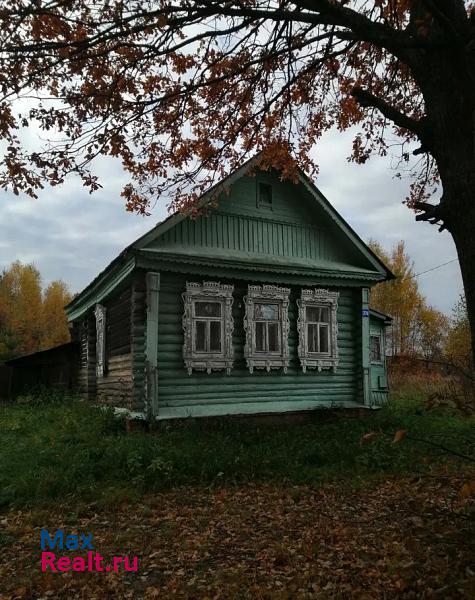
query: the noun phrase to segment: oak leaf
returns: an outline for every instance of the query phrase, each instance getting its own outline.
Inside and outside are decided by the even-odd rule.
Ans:
[[[393,439],[393,443],[397,443],[401,441],[407,434],[407,430],[402,429],[397,431],[396,432]]]

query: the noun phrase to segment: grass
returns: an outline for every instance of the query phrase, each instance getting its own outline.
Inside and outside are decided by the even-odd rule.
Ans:
[[[74,398],[60,398],[47,394],[0,407],[0,507],[40,506],[53,500],[98,502],[107,505],[134,498],[148,491],[163,491],[186,485],[216,486],[260,482],[284,482],[294,484],[316,484],[336,480],[349,486],[358,486],[364,482],[399,475],[421,475],[451,465],[454,470],[464,463],[439,449],[406,439],[394,445],[388,435],[381,434],[371,443],[361,445],[361,437],[370,431],[383,431],[389,434],[403,428],[412,436],[429,440],[475,458],[474,437],[475,417],[463,417],[446,410],[425,410],[423,402],[428,390],[423,387],[407,386],[394,393],[390,405],[364,419],[343,419],[319,412],[309,423],[272,425],[240,422],[233,420],[200,421],[160,430],[152,434],[142,433],[126,434],[124,420],[113,416],[112,412],[93,407]]]

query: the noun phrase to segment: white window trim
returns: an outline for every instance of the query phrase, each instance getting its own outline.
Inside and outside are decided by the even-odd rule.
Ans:
[[[337,338],[338,334],[337,309],[339,293],[330,291],[325,289],[301,289],[301,298],[297,300],[298,310],[298,314],[297,327],[299,335],[298,354],[303,372],[305,373],[307,369],[316,369],[320,372],[323,369],[331,369],[336,372],[339,361]],[[329,353],[317,353],[309,352],[308,348],[306,311],[307,307],[324,307],[329,309],[330,315],[330,320],[329,327],[330,331],[329,340]]]
[[[244,320],[245,338],[244,356],[251,375],[255,369],[265,369],[269,372],[272,369],[276,369],[283,368],[284,373],[286,373],[289,365],[289,349],[288,345],[289,323],[288,312],[290,289],[269,285],[258,286],[248,285],[248,294],[244,297],[245,307],[245,316]],[[280,307],[281,349],[279,353],[273,352],[257,352],[255,349],[255,332],[254,305],[261,302],[268,303],[278,303]]]
[[[233,365],[234,353],[232,339],[234,324],[232,314],[233,294],[234,286],[222,284],[217,282],[190,283],[186,282],[186,290],[182,295],[184,306],[184,312],[182,321],[184,333],[183,356],[188,375],[191,375],[193,371],[206,371],[209,375],[212,371],[225,370],[229,375]],[[206,302],[220,302],[222,306],[220,319],[222,323],[221,340],[221,352],[196,352],[193,345],[195,323],[194,312],[195,302]]]
[[[106,360],[106,307],[100,304],[96,304],[94,312],[96,323],[96,374],[98,378],[102,378],[105,374]]]

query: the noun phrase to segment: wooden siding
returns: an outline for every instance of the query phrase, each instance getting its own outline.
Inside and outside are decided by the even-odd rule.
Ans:
[[[177,245],[187,247],[191,246],[205,248],[221,248],[242,253],[263,254],[270,254],[275,256],[331,260],[339,258],[337,249],[331,242],[328,231],[324,229],[301,224],[286,223],[257,217],[245,217],[241,215],[214,213],[212,215],[194,220],[187,219],[165,233],[157,242],[156,248],[163,248]]]
[[[125,289],[115,296],[103,303],[106,308],[106,358],[108,362],[113,357],[131,354],[131,288],[129,284]]]
[[[105,336],[106,356],[106,367],[103,377],[96,377],[97,399],[102,403],[121,408],[131,408],[133,386],[132,369],[131,338],[131,304],[132,292],[130,282],[124,288],[103,302],[106,309],[106,332]]]
[[[96,338],[95,320],[93,314],[89,312],[77,326],[80,343],[79,371],[78,374],[78,390],[80,395],[86,399],[94,399],[96,392],[95,354]]]
[[[97,394],[97,400],[103,404],[123,408],[130,408],[133,384],[132,379],[132,357],[130,353],[125,355],[113,356],[108,359],[107,371],[103,377],[96,378]]]
[[[141,412],[145,410],[145,396],[146,392],[145,379],[145,354],[146,332],[146,295],[145,272],[139,270],[134,273],[132,288],[131,338],[132,348],[132,361],[133,389],[130,410]]]
[[[147,245],[148,249],[167,251],[179,250],[192,253],[194,249],[202,253],[219,249],[221,257],[243,258],[251,256],[257,260],[261,257],[275,257],[281,261],[307,261],[331,268],[332,263],[339,263],[358,268],[373,268],[323,210],[318,206],[302,185],[297,186],[289,182],[280,182],[274,174],[265,173],[255,177],[245,177],[235,182],[229,195],[221,198],[217,209],[196,219],[184,219]],[[258,184],[263,181],[272,184],[273,201],[272,208],[258,206],[256,195]]]
[[[266,407],[278,401],[283,410],[317,407],[319,402],[353,403],[360,401],[360,347],[358,342],[361,323],[360,290],[341,289],[338,308],[338,341],[340,360],[337,372],[309,370],[305,375],[299,366],[297,354],[296,301],[300,294],[300,288],[292,288],[289,314],[290,322],[289,342],[291,361],[287,375],[280,370],[270,372],[258,371],[251,375],[246,368],[243,356],[244,340],[243,320],[244,316],[244,304],[242,299],[247,290],[247,284],[240,281],[220,281],[235,284],[233,309],[234,327],[233,341],[235,356],[234,366],[230,376],[218,371],[211,374],[193,372],[190,377],[185,373],[182,354],[183,336],[181,323],[183,311],[181,294],[185,288],[186,281],[196,281],[198,278],[163,272],[161,276],[160,305],[158,332],[158,405],[159,415],[182,416],[189,414],[225,414],[229,412],[242,412],[236,406],[248,405],[258,412],[266,412]]]
[[[106,308],[106,333],[105,337],[106,351],[105,371],[103,377],[97,377],[96,370],[96,332],[94,312],[90,310],[82,321],[75,325],[80,344],[78,383],[79,394],[92,401],[97,400],[104,404],[125,408],[134,408],[132,356],[132,288],[131,283],[103,303]]]

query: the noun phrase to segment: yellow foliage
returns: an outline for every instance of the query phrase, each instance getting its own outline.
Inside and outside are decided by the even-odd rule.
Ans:
[[[379,284],[371,290],[370,303],[372,307],[391,316],[393,320],[392,326],[388,336],[388,348],[391,354],[412,355],[419,354],[425,357],[432,357],[441,354],[448,325],[448,319],[443,313],[428,305],[426,299],[419,290],[413,264],[405,249],[404,241],[397,243],[390,253],[385,252],[380,244],[374,240],[369,240],[369,246],[395,274],[396,279]]]
[[[40,272],[32,265],[24,265],[20,262],[16,261],[0,275],[0,358],[5,359],[24,354],[30,353],[66,342],[70,340],[64,306],[71,298],[66,286],[62,281],[51,282],[43,294]]]
[[[462,295],[454,306],[450,329],[448,334],[445,352],[450,361],[463,368],[470,368],[472,365],[471,340],[471,336],[465,297]]]

